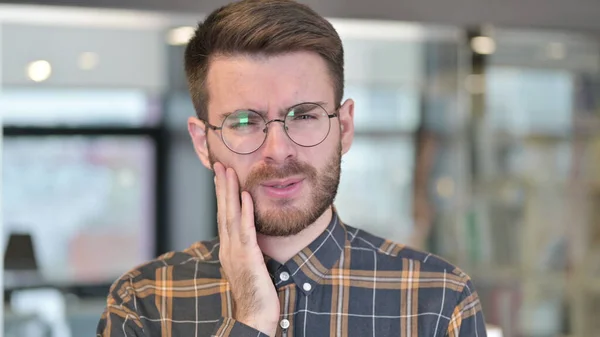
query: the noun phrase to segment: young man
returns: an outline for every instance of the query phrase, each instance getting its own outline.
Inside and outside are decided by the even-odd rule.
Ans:
[[[485,336],[484,323],[477,294],[468,276],[453,266],[430,254],[418,252],[343,224],[333,206],[339,181],[341,156],[349,150],[353,139],[354,104],[352,100],[343,101],[343,50],[340,38],[330,23],[307,7],[289,0],[246,0],[217,9],[199,26],[186,51],[185,67],[197,116],[189,119],[188,128],[195,149],[204,166],[214,171],[218,204],[218,238],[208,242],[199,242],[183,252],[169,253],[126,274],[112,286],[98,330],[99,336],[311,336]]]

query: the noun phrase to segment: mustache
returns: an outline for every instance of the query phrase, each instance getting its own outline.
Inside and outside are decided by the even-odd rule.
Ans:
[[[275,166],[266,164],[253,170],[248,176],[244,184],[244,190],[248,191],[262,182],[268,180],[279,179],[283,179],[293,175],[304,175],[306,179],[314,181],[317,177],[317,170],[309,164],[298,161],[298,160],[293,159],[288,161],[282,166]]]

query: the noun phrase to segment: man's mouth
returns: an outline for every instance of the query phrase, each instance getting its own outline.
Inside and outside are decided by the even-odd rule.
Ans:
[[[300,191],[304,178],[295,177],[297,178],[291,178],[279,180],[271,180],[261,183],[261,185],[266,193],[270,196],[276,198],[290,198],[296,196]]]
[[[275,188],[285,188],[291,186],[300,182],[304,179],[301,178],[292,178],[294,179],[276,180],[272,180],[261,184],[263,185],[263,186]]]
[[[290,184],[280,185],[268,185],[269,187],[278,188],[285,188],[291,186],[296,183],[288,183]]]

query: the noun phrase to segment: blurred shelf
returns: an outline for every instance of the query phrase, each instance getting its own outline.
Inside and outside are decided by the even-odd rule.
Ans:
[[[360,137],[376,139],[398,138],[405,139],[413,139],[415,136],[415,132],[411,131],[399,129],[380,129],[364,127],[355,127],[354,137]]]
[[[499,285],[511,285],[529,283],[533,283],[542,286],[547,286],[553,288],[563,288],[569,281],[569,273],[565,272],[558,272],[554,271],[548,272],[529,272],[513,268],[500,268],[498,269],[482,268],[470,269],[472,271],[468,274],[477,282],[492,286]]]
[[[600,122],[595,120],[589,124],[591,125],[581,126],[573,126],[573,129],[567,131],[551,133],[535,132],[519,134],[509,132],[502,130],[490,130],[489,138],[493,139],[495,144],[499,144],[532,145],[550,145],[577,140],[578,141],[584,140],[585,141],[598,137],[600,126],[597,126]]]
[[[528,188],[543,187],[549,187],[568,188],[574,186],[580,186],[589,190],[595,191],[600,190],[600,181],[596,181],[596,179],[573,179],[567,178],[563,179],[549,178],[541,178],[533,176],[528,177],[524,175],[518,177],[500,176],[483,179],[473,179],[472,186],[476,190],[494,193],[492,195],[503,192],[497,188],[502,187]]]

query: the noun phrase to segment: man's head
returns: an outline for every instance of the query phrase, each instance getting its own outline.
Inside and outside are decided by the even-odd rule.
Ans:
[[[249,0],[231,4],[215,11],[200,25],[185,51],[185,67],[190,91],[197,117],[188,120],[188,127],[196,150],[203,164],[210,169],[216,160],[236,171],[242,189],[249,191],[254,200],[257,231],[262,234],[286,236],[296,234],[316,220],[333,203],[339,182],[341,155],[349,149],[353,135],[353,102],[349,100],[340,105],[343,94],[343,50],[340,38],[329,22],[304,5],[288,0]]]

